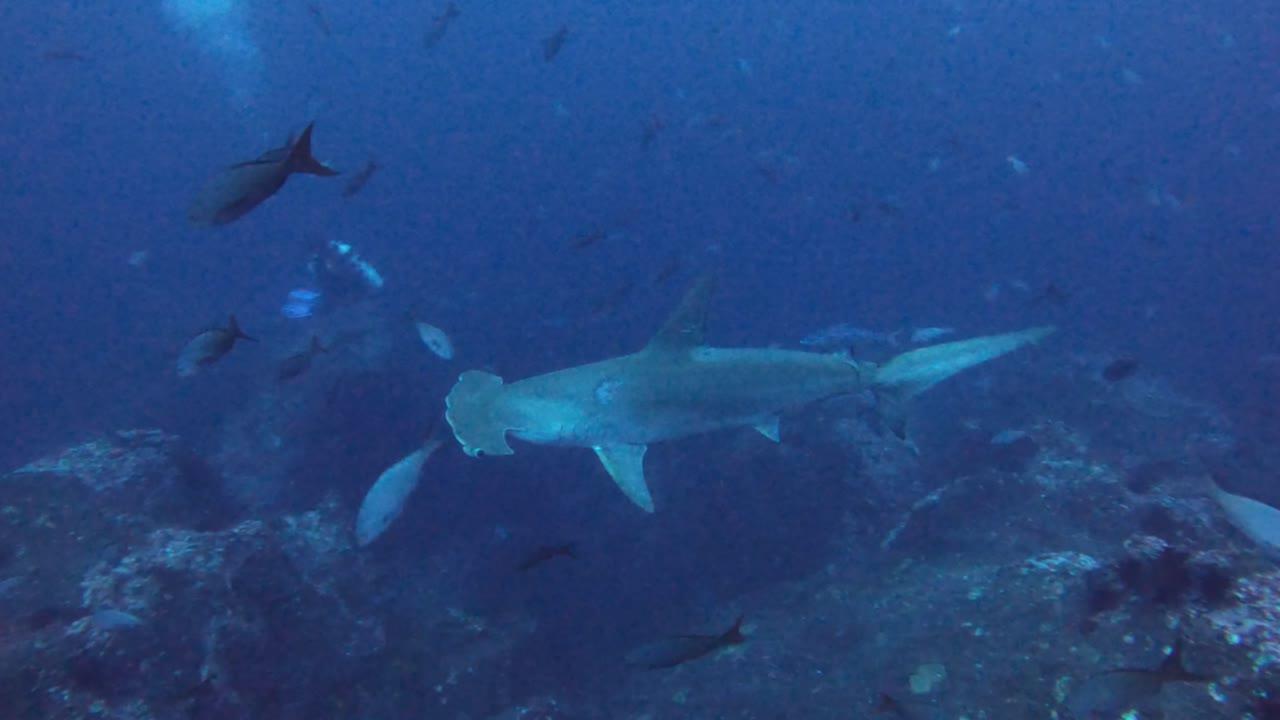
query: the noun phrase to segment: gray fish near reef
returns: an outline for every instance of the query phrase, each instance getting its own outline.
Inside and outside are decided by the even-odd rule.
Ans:
[[[298,377],[308,371],[315,356],[322,353],[327,353],[328,349],[324,347],[316,336],[312,336],[309,348],[305,351],[293,354],[281,362],[277,375],[277,379],[282,382]]]
[[[567,40],[569,33],[568,25],[562,25],[555,33],[543,40],[543,57],[546,62],[552,62],[561,50]]]
[[[740,615],[731,628],[723,633],[714,635],[685,635],[672,637],[645,645],[627,654],[626,659],[628,665],[645,669],[661,669],[670,668],[705,656],[724,648],[742,643],[747,639],[740,630],[744,618]]]
[[[517,571],[524,572],[558,557],[564,557],[576,560],[576,543],[568,543],[563,545],[539,547],[529,554],[517,567]]]
[[[1210,489],[1211,495],[1227,516],[1232,525],[1255,542],[1264,553],[1273,558],[1280,558],[1280,510],[1256,500],[1224,491],[1210,479]]]
[[[251,211],[281,189],[290,175],[298,173],[326,176],[338,175],[337,171],[319,162],[312,156],[311,141],[314,123],[310,123],[296,139],[292,139],[283,146],[268,151],[256,159],[230,166],[209,180],[193,202],[188,213],[189,221],[198,226],[219,226],[233,222]]]
[[[1067,697],[1066,706],[1075,720],[1112,720],[1122,713],[1147,702],[1156,697],[1167,683],[1178,682],[1208,683],[1214,681],[1215,677],[1188,672],[1181,663],[1180,643],[1156,669],[1119,669],[1102,672],[1090,678]]]
[[[343,198],[350,198],[360,193],[371,178],[380,167],[375,160],[370,159],[363,168],[352,176],[343,189],[342,194]]]
[[[398,461],[384,471],[367,492],[358,511],[355,526],[355,534],[358,546],[365,547],[382,535],[401,513],[406,502],[417,486],[425,463],[447,438],[447,425],[437,421],[423,446]]]
[[[143,621],[133,614],[119,610],[105,608],[92,613],[91,618],[94,625],[101,630],[110,631],[121,629],[138,627],[142,625]]]
[[[435,18],[430,28],[424,38],[424,45],[428,50],[432,49],[443,39],[453,20],[459,16],[460,12],[455,3],[450,2],[443,14]]]
[[[228,327],[206,329],[189,340],[180,352],[177,364],[177,372],[180,377],[189,377],[197,373],[200,368],[213,364],[231,351],[237,340],[248,340],[256,343],[257,339],[243,333],[234,315],[229,317]]]

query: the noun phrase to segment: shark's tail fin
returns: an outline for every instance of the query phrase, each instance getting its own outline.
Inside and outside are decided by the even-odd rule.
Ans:
[[[466,454],[473,457],[484,455],[510,455],[514,452],[506,440],[507,427],[495,415],[494,406],[503,389],[503,382],[500,377],[486,372],[472,370],[463,373],[447,397],[445,416],[456,438]]]
[[[904,399],[915,396],[936,384],[964,370],[994,359],[1026,345],[1036,343],[1055,331],[1054,327],[1044,326],[1006,334],[981,337],[929,346],[898,355],[875,371],[873,382],[877,388],[890,391]]]

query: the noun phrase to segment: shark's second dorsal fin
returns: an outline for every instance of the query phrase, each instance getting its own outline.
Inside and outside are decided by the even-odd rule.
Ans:
[[[686,292],[681,303],[664,325],[646,346],[646,350],[667,351],[687,350],[704,345],[704,331],[710,296],[714,290],[715,282],[711,276],[704,275]]]

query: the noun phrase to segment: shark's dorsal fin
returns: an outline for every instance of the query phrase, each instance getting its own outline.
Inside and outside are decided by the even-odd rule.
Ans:
[[[665,351],[678,351],[691,349],[704,344],[704,331],[710,297],[716,284],[711,276],[703,276],[697,280],[684,296],[681,303],[664,325],[646,346],[646,350]]]
[[[648,446],[641,445],[621,445],[597,446],[593,448],[605,468],[628,499],[647,512],[654,513],[654,505],[645,481],[642,461]]]

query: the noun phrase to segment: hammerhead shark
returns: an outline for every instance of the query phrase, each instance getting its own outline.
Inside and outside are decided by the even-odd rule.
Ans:
[[[446,418],[464,452],[471,457],[514,454],[506,436],[537,444],[592,448],[623,494],[648,513],[655,510],[645,479],[642,460],[650,444],[724,428],[751,426],[776,443],[779,439],[779,415],[827,398],[872,389],[888,409],[959,372],[1045,338],[1054,328],[1044,327],[929,346],[902,354],[881,365],[854,360],[847,354],[829,354],[770,348],[717,348],[704,345],[704,330],[712,282],[705,278],[694,285],[662,329],[638,352],[540,375],[509,384],[496,375],[474,369],[463,373],[446,398]]]

